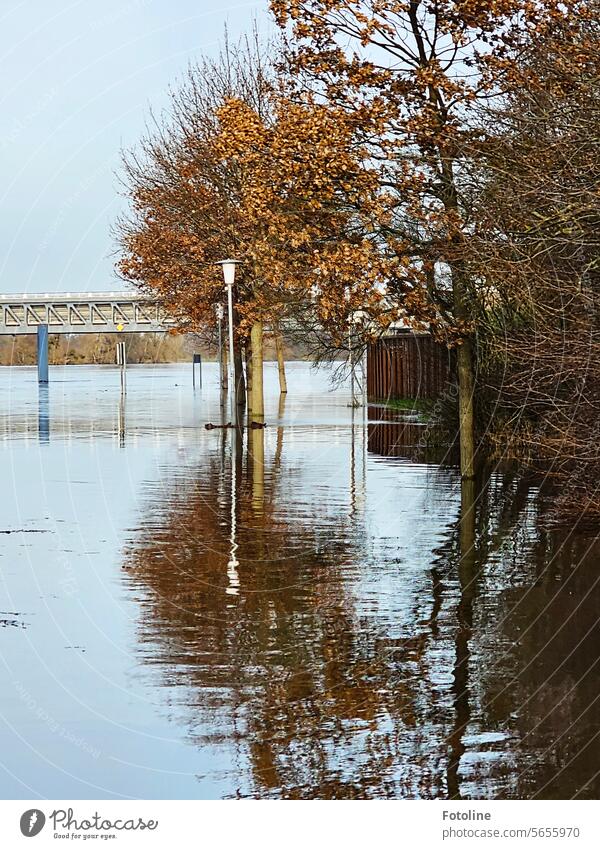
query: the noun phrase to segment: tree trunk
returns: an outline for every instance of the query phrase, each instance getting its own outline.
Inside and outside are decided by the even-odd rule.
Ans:
[[[248,402],[247,407],[247,412],[248,424],[252,421],[252,387],[253,383],[252,376],[252,338],[246,340],[245,347],[246,380],[246,389]]]
[[[221,347],[220,356],[220,404],[222,408],[225,408],[228,394],[228,354],[227,346],[223,344]]]
[[[228,348],[225,339],[221,331],[220,336],[219,359],[220,381],[220,388],[221,400],[226,399],[228,387],[228,380],[227,376],[228,370]]]
[[[281,395],[287,393],[287,382],[286,377],[283,345],[283,341],[278,324],[275,327],[275,339],[277,359],[280,390]]]
[[[474,369],[472,339],[470,335],[465,334],[457,352],[457,367],[459,406],[460,468],[462,479],[472,479],[475,475],[475,428],[474,405]],[[454,310],[454,317],[457,322],[468,325],[470,317],[470,288],[468,284],[468,274],[462,261],[458,259],[451,263]],[[442,169],[441,178],[444,189],[444,204],[447,212],[452,213],[459,218],[461,214],[455,182],[452,161],[442,155]],[[461,231],[455,233],[451,240],[453,248],[462,249],[465,233]]]
[[[238,341],[234,346],[234,364],[235,386],[235,396],[238,407],[243,407],[246,403],[246,390],[242,357],[241,348]]]
[[[460,461],[461,475],[463,479],[469,479],[475,477],[475,431],[474,408],[474,381],[472,343],[470,338],[465,338],[457,351],[457,364],[459,399],[459,426],[460,448]]]
[[[474,403],[474,368],[473,343],[471,334],[468,330],[463,336],[461,343],[457,350],[457,365],[459,416],[460,468],[462,479],[470,479],[475,477],[475,426]],[[469,288],[467,283],[465,271],[461,263],[457,263],[452,269],[454,312],[455,321],[468,326],[470,318],[469,301]]]
[[[252,364],[252,382],[251,409],[252,419],[259,422],[264,422],[263,368],[263,326],[261,321],[256,321],[252,326],[251,332]]]

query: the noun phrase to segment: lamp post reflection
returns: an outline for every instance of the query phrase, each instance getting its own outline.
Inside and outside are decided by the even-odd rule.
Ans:
[[[238,545],[237,540],[237,472],[238,464],[237,451],[236,426],[232,430],[231,461],[231,499],[230,522],[230,551],[229,560],[227,564],[227,571],[228,585],[226,589],[226,595],[238,595],[240,585],[238,569],[239,563],[237,556]]]
[[[350,442],[350,516],[354,518],[359,508],[363,511],[366,503],[367,487],[367,463],[368,441],[368,426],[366,406],[363,410],[361,424],[356,423],[356,406],[352,404],[351,409]],[[360,483],[357,482],[357,434],[360,434]]]

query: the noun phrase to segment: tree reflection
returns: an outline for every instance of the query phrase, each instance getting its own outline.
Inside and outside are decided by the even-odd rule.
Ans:
[[[215,433],[215,450],[203,455],[201,470],[177,469],[167,495],[155,500],[125,560],[130,582],[140,598],[139,641],[145,662],[160,665],[167,685],[181,688],[187,735],[197,746],[217,744],[236,754],[237,772],[230,775],[231,793],[297,798],[447,797],[462,798],[591,795],[599,789],[594,775],[600,751],[595,732],[600,723],[593,664],[600,655],[597,615],[600,589],[588,566],[596,550],[568,535],[563,539],[540,528],[540,495],[529,483],[507,474],[462,484],[459,516],[450,518],[416,601],[411,630],[399,631],[394,606],[410,587],[388,569],[389,612],[373,616],[359,588],[381,564],[370,557],[374,544],[367,517],[368,492],[357,499],[357,452],[350,445],[348,458],[353,460],[346,503],[308,489],[303,469],[285,466],[286,434],[280,420],[272,444],[268,430],[238,432],[231,447],[231,432]],[[450,474],[430,467],[431,497],[445,491],[436,476]]]
[[[471,714],[470,705],[470,642],[473,636],[473,609],[478,587],[478,572],[480,567],[476,554],[476,500],[477,492],[475,479],[461,479],[461,507],[459,521],[459,544],[458,577],[460,588],[460,598],[457,609],[457,627],[455,643],[455,661],[453,675],[454,727],[449,739],[450,750],[447,775],[448,798],[455,799],[461,797],[459,773],[460,760],[466,750],[464,740]]]
[[[175,486],[168,505],[154,517],[149,516],[125,562],[133,584],[147,588],[139,631],[146,658],[163,666],[170,681],[185,686],[190,736],[200,745],[208,738],[235,744],[248,762],[255,794],[295,798],[326,797],[334,798],[437,795],[442,778],[433,756],[422,747],[427,732],[419,724],[417,704],[421,687],[413,670],[423,664],[426,642],[422,637],[392,638],[378,622],[358,610],[345,569],[350,549],[364,557],[368,541],[356,513],[360,503],[350,494],[355,514],[342,511],[332,519],[327,501],[311,500],[301,521],[288,519],[285,503],[295,482],[281,476],[284,431],[277,432],[273,459],[265,460],[265,430],[249,430],[249,474],[240,477],[241,464],[234,463],[234,474],[224,481],[217,451],[194,486]],[[232,592],[232,528],[235,532],[236,586]]]
[[[482,708],[483,721],[512,729],[517,781],[501,794],[530,798],[597,798],[600,790],[598,763],[600,756],[600,702],[597,685],[600,656],[600,627],[597,613],[600,603],[600,581],[597,573],[600,551],[598,540],[569,530],[553,531],[537,527],[534,535],[528,539],[523,533],[513,535],[506,547],[509,571],[494,615],[493,632],[500,636],[493,665],[481,673],[485,695]],[[529,544],[526,569],[517,572],[510,558]],[[487,649],[491,635],[487,635],[484,645]]]

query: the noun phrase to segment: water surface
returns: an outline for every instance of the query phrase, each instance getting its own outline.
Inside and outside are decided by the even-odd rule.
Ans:
[[[203,425],[221,422],[215,366],[204,366],[204,388],[192,392],[190,366],[129,367],[126,397],[121,396],[118,371],[110,367],[54,367],[48,392],[39,393],[33,368],[0,369],[0,455],[4,482],[0,500],[0,796],[66,798],[597,798],[600,787],[600,658],[598,544],[587,535],[546,531],[544,501],[535,487],[513,475],[494,475],[463,491],[454,465],[433,463],[421,448],[424,425],[377,409],[352,411],[345,387],[332,391],[328,374],[298,363],[289,365],[289,398],[280,405],[275,367],[266,366],[266,430],[234,434]]]

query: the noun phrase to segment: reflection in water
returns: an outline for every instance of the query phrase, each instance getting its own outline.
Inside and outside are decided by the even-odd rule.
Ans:
[[[49,387],[49,383],[38,383],[38,438],[40,444],[48,444],[50,439],[50,410]]]
[[[238,456],[238,444],[240,444],[243,437],[238,428],[233,428],[231,431],[232,445],[231,450],[231,492],[230,549],[229,560],[227,564],[227,571],[228,585],[225,593],[232,595],[238,595],[240,584],[238,570],[239,563],[236,552],[238,548],[237,537],[237,518],[238,500],[237,496],[238,488],[238,468],[241,472],[241,467]],[[224,429],[223,437],[226,431]]]
[[[251,473],[252,487],[252,505],[254,514],[257,518],[263,515],[264,489],[265,436],[265,432],[263,428],[255,428],[250,430],[250,446],[252,469]]]
[[[274,470],[279,471],[281,467],[281,462],[283,447],[284,430],[283,419],[285,412],[287,393],[282,393],[279,398],[278,411],[277,438],[275,455],[274,460]]]
[[[396,420],[397,414],[392,418],[376,422],[369,422],[368,429],[368,447],[370,452],[387,457],[410,457],[416,459],[425,433],[425,426],[417,422],[402,420]],[[380,414],[378,410],[378,419]]]
[[[460,598],[457,608],[457,624],[455,642],[454,683],[454,727],[449,739],[450,749],[447,774],[448,796],[453,799],[461,798],[459,771],[461,759],[466,750],[464,739],[470,717],[470,686],[469,682],[470,664],[470,642],[473,636],[473,608],[476,595],[478,566],[475,547],[476,527],[476,485],[474,480],[461,480],[461,507],[458,532],[459,538],[458,580],[460,588]]]
[[[351,418],[350,439],[350,488],[351,496],[350,503],[352,517],[359,517],[364,509],[366,494],[366,483],[367,441],[366,410],[365,406],[361,410],[353,405],[350,411]]]
[[[75,746],[52,750],[57,738],[42,727],[32,749],[69,767],[63,774],[89,776],[97,788],[114,788],[114,758],[129,765],[127,787],[143,781],[144,795],[195,794],[272,797],[598,798],[600,749],[598,541],[574,532],[547,531],[545,497],[528,481],[507,473],[462,486],[455,469],[424,461],[419,444],[424,426],[413,418],[370,409],[368,421],[322,386],[312,394],[270,400],[267,429],[204,429],[204,422],[220,420],[219,386],[215,379],[212,407],[196,404],[174,369],[130,371],[126,412],[115,370],[76,369],[52,381],[52,442],[48,387],[39,392],[33,369],[18,391],[1,384],[0,429],[10,466],[37,474],[42,461],[46,492],[12,495],[23,479],[16,475],[5,496],[6,527],[52,531],[42,534],[2,535],[5,565],[26,557],[27,568],[5,569],[7,591],[31,613],[26,644],[16,634],[3,634],[4,656],[48,714],[87,716],[86,737],[108,754],[95,761]],[[5,681],[5,709],[19,734],[0,741],[15,773],[39,775],[40,762],[24,767],[22,739],[32,732],[11,680]],[[124,587],[129,598],[126,625],[116,628],[115,579],[126,539]],[[83,665],[75,666],[57,621],[72,631],[67,645],[89,646]],[[111,751],[108,740],[120,721],[130,692],[136,696],[127,723]],[[89,710],[77,708],[62,684],[67,678]],[[82,792],[74,779],[64,779],[62,796]],[[100,658],[107,658],[103,687],[96,688]],[[85,609],[74,603],[71,587],[80,587]],[[47,599],[59,606],[60,616],[48,616]],[[44,676],[48,670],[61,685],[53,691]],[[44,779],[37,788],[47,796],[53,784]],[[34,573],[29,565],[38,561],[52,565]],[[38,606],[38,579],[48,583]],[[42,452],[29,450],[37,441],[49,443]],[[112,543],[106,527],[121,528]],[[44,656],[37,662],[30,645]]]
[[[205,728],[197,743],[227,739],[244,750],[256,793],[269,795],[272,790],[296,797],[323,795],[349,797],[381,792],[388,782],[387,769],[400,742],[390,718],[399,716],[414,731],[413,695],[395,658],[378,631],[361,630],[359,618],[342,574],[343,546],[333,538],[327,544],[326,504],[316,506],[306,525],[295,527],[276,514],[275,491],[280,482],[276,474],[265,475],[265,487],[254,478],[239,491],[239,567],[241,591],[238,604],[232,607],[219,587],[219,515],[208,507],[203,492],[186,499],[169,516],[159,535],[151,532],[132,553],[131,576],[151,588],[157,605],[141,625],[147,640],[158,641],[155,661],[178,666],[184,683],[198,693],[190,696],[190,730]],[[180,510],[185,509],[190,534],[182,540]],[[252,432],[254,450],[264,442],[264,430]],[[211,486],[217,486],[215,467],[210,467]],[[263,508],[257,517],[256,506],[260,495]],[[255,452],[251,470],[258,470]]]
[[[227,779],[230,795],[301,798],[443,797],[455,798],[593,795],[599,788],[595,775],[600,744],[593,735],[600,722],[592,668],[600,652],[596,614],[599,592],[590,569],[597,547],[585,552],[585,542],[563,544],[540,529],[541,496],[524,481],[497,475],[479,484],[458,481],[455,472],[410,465],[394,441],[395,460],[374,497],[366,487],[367,473],[379,474],[381,459],[366,461],[364,428],[352,413],[345,464],[350,465],[350,492],[343,493],[344,466],[321,453],[287,460],[283,425],[273,430],[248,430],[248,459],[244,467],[238,450],[232,450],[230,502],[218,498],[223,478],[220,448],[202,457],[202,472],[179,469],[169,502],[149,502],[146,521],[126,555],[130,587],[148,590],[138,626],[144,661],[162,669],[168,685],[180,687],[188,739],[197,747],[218,746],[235,765]],[[569,580],[582,607],[575,618],[576,600],[557,591]],[[460,510],[454,519],[453,494],[460,488]],[[334,461],[341,477],[326,485]],[[392,524],[402,515],[405,538]],[[224,545],[223,525],[231,528],[231,540]]]
[[[119,442],[120,448],[125,448],[126,420],[126,392],[125,388],[122,384],[119,400],[118,417],[118,424]]]
[[[598,542],[579,533],[547,530],[546,494],[515,474],[496,474],[462,488],[455,466],[437,463],[418,446],[425,426],[416,418],[372,407],[368,420],[348,406],[347,392],[330,393],[327,376],[298,363],[289,369],[291,395],[278,407],[277,365],[266,366],[267,429],[204,429],[222,416],[217,366],[208,363],[202,400],[190,392],[189,366],[131,367],[128,372],[126,421],[115,367],[56,368],[48,392],[38,393],[36,369],[0,369],[0,438],[9,482],[2,494],[3,609],[23,613],[25,629],[2,629],[3,687],[0,791],[20,799],[24,784],[40,797],[95,798],[134,792],[145,798],[217,797],[598,798],[600,749]],[[86,746],[75,745],[25,709],[24,692]]]

